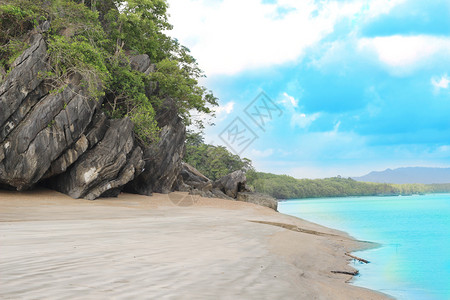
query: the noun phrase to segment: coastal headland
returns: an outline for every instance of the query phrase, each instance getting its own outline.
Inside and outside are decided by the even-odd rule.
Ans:
[[[0,298],[5,299],[236,299],[390,299],[386,295],[347,284],[352,276],[333,272],[355,272],[346,253],[371,246],[366,243],[356,241],[344,233],[276,212],[271,209],[244,202],[193,196],[186,193],[156,194],[150,197],[123,193],[117,198],[106,198],[95,201],[76,200],[58,192],[42,189],[27,192],[0,191]]]

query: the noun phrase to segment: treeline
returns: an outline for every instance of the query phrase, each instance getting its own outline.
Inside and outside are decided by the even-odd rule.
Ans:
[[[336,177],[323,179],[296,179],[290,176],[284,175],[277,175],[268,173],[249,171],[247,174],[247,183],[255,191],[268,194],[278,199],[308,198],[329,197],[364,196],[377,196],[406,195],[432,193],[439,193],[450,192],[450,184],[434,184],[430,185],[420,184],[387,184],[363,182],[359,182],[349,178]]]
[[[226,175],[238,170],[242,170],[245,172],[253,170],[250,159],[244,158],[241,159],[238,155],[233,154],[224,147],[205,144],[201,133],[187,132],[187,136],[185,144],[186,150],[184,160],[186,162],[193,166],[208,178],[214,181]]]
[[[196,168],[203,174],[212,180],[216,180],[236,170],[242,170],[246,172],[247,180],[247,185],[254,191],[267,194],[278,199],[333,197],[360,196],[380,196],[403,195],[434,193],[450,193],[450,183],[446,184],[387,184],[364,182],[356,181],[350,178],[335,177],[322,179],[297,179],[290,176],[259,172],[255,171],[250,160],[231,153],[224,146],[216,146],[205,144],[201,133],[188,132],[186,142],[186,152],[184,160]]]

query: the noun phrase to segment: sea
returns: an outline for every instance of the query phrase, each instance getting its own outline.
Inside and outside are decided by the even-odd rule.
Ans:
[[[278,208],[280,212],[294,216],[319,224],[346,232],[356,239],[373,242],[381,244],[378,248],[356,252],[353,255],[369,260],[369,264],[353,262],[355,268],[359,270],[360,274],[354,278],[351,284],[379,291],[392,296],[397,299],[417,300],[450,300],[450,194],[429,194],[427,195],[372,197],[362,197],[295,199],[280,201]]]

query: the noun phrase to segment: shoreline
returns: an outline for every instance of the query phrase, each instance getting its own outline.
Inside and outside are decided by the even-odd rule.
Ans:
[[[274,211],[268,208],[242,202],[189,196],[185,193],[157,194],[150,197],[122,193],[118,198],[106,198],[94,201],[77,200],[53,191],[42,189],[23,193],[0,190],[0,296],[5,299],[58,298],[107,298],[124,299],[128,298],[209,299],[213,298],[266,299],[391,299],[389,295],[348,284],[353,276],[331,273],[335,271],[354,272],[349,264],[350,258],[344,254],[373,247],[374,244],[355,240],[345,233]]]

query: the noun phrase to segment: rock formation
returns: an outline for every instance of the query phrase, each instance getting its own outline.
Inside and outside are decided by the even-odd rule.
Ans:
[[[147,147],[141,146],[143,148],[145,164],[142,174],[126,186],[126,191],[144,195],[150,195],[154,192],[161,193],[166,193],[174,191],[176,181],[180,172],[185,149],[186,129],[182,119],[178,114],[178,109],[174,100],[170,98],[166,98],[156,111],[156,120],[159,128],[161,129],[158,143],[152,145]],[[130,58],[131,67],[136,70],[148,74],[155,71],[155,65],[151,63],[150,58],[146,55],[138,55]],[[158,84],[152,81],[145,91],[149,97],[158,90]]]
[[[0,185],[14,188],[18,190],[27,190],[39,182],[76,198],[94,199],[100,196],[117,195],[127,184],[127,191],[148,195],[154,192],[166,193],[172,191],[181,169],[181,162],[184,152],[185,128],[182,120],[178,115],[175,101],[167,98],[157,110],[156,119],[161,130],[159,142],[148,147],[141,146],[135,141],[132,122],[128,119],[116,120],[109,120],[101,110],[102,99],[95,100],[89,99],[87,89],[80,84],[82,78],[76,75],[61,93],[50,93],[50,89],[40,74],[46,73],[48,67],[46,43],[41,33],[33,33],[29,40],[30,47],[19,56],[12,65],[12,70],[0,85]],[[130,58],[131,68],[147,74],[153,72],[155,68],[147,55],[139,55]],[[147,89],[149,95],[157,89],[157,83],[151,83]]]
[[[127,185],[126,190],[129,192],[145,195],[150,195],[154,192],[163,193],[174,191],[174,186],[179,174],[184,153],[184,143],[186,135],[185,127],[182,120],[178,115],[175,103],[172,99],[168,98],[156,112],[156,119],[161,130],[159,141],[156,145],[152,145],[148,147],[144,147],[144,155],[145,165],[144,170],[141,175]]]
[[[270,196],[265,194],[249,192],[239,192],[237,195],[237,201],[241,201],[256,204],[261,206],[265,206],[273,209],[277,211],[277,207],[278,203],[277,200]]]
[[[202,174],[192,166],[186,163],[182,163],[180,175],[177,181],[177,189],[181,191],[189,192],[194,195],[199,195],[203,197],[218,198],[230,200],[234,200],[246,202],[268,207],[277,210],[277,200],[270,196],[263,194],[251,192],[246,184],[246,177],[243,171],[238,170],[221,178],[214,182],[213,182]]]
[[[167,193],[177,189],[203,196],[237,200],[260,204],[276,209],[276,203],[266,197],[250,193],[247,188],[245,174],[241,171],[236,171],[214,182],[211,181],[190,165],[182,163],[186,133],[185,125],[179,115],[174,99],[166,98],[156,111],[156,120],[160,129],[159,141],[149,146],[143,146],[135,140],[132,122],[127,118],[110,120],[101,110],[103,99],[91,99],[80,75],[73,75],[63,90],[57,93],[52,93],[48,84],[41,75],[48,70],[48,59],[46,43],[42,33],[49,28],[48,23],[44,23],[37,31],[31,34],[28,42],[30,46],[12,63],[12,69],[0,84],[0,187],[21,190],[31,189],[35,184],[42,184],[76,198],[95,199],[102,196],[117,196],[122,190],[150,196],[153,192]],[[156,69],[146,54],[130,57],[130,64],[133,69],[148,74]],[[150,96],[158,90],[158,83],[152,81],[146,89],[147,96]]]
[[[246,188],[246,177],[243,171],[238,170],[223,177],[214,182],[213,187],[219,190],[228,196],[232,198],[237,198],[237,195],[239,192],[248,191],[248,188]]]
[[[74,76],[61,93],[50,93],[47,84],[40,75],[47,71],[47,47],[42,34],[36,33],[30,36],[29,42],[31,46],[20,55],[12,65],[13,69],[0,86],[0,184],[23,190],[31,188],[35,184],[41,182],[57,190],[76,198],[95,199],[101,195],[114,194],[125,184],[142,172],[144,162],[141,149],[135,143],[131,122],[127,119],[119,120],[108,120],[100,110],[101,100],[89,99],[86,88],[81,85],[79,76]]]

